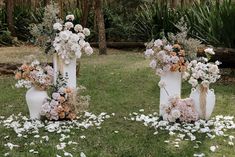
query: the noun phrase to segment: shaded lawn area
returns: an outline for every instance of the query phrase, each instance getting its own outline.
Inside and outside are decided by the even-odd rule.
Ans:
[[[84,57],[81,61],[80,77],[78,79],[79,83],[87,87],[86,94],[91,96],[89,111],[98,114],[101,112],[115,113],[116,115],[110,119],[106,120],[102,125],[102,129],[90,128],[84,131],[74,131],[74,134],[70,134],[71,138],[80,144],[72,147],[68,146],[65,150],[72,153],[75,157],[80,156],[80,152],[84,152],[87,156],[111,157],[180,157],[193,156],[194,153],[204,153],[208,156],[213,157],[220,157],[224,155],[227,157],[235,156],[235,151],[234,146],[230,146],[225,142],[223,137],[216,137],[213,141],[201,134],[197,140],[203,141],[198,149],[194,149],[195,142],[187,141],[183,141],[178,148],[174,148],[174,146],[163,141],[171,139],[167,132],[161,131],[156,135],[152,134],[156,131],[145,126],[141,123],[124,120],[124,117],[128,117],[129,113],[135,112],[140,109],[144,109],[146,114],[156,112],[158,112],[159,94],[159,89],[157,85],[159,79],[148,66],[149,61],[144,59],[143,55],[139,53],[133,53],[115,50],[110,50],[109,55],[103,56],[94,55],[90,57]],[[17,157],[35,156],[46,157],[56,156],[56,154],[61,154],[62,151],[57,150],[55,146],[60,143],[59,139],[61,135],[54,133],[48,133],[50,139],[48,143],[41,143],[31,135],[28,139],[22,138],[18,138],[12,130],[6,129],[0,124],[0,153],[2,157],[4,153],[9,152],[9,149],[3,145],[9,141],[20,146],[20,148],[15,148],[10,152],[10,156]],[[0,115],[8,116],[12,114],[17,114],[21,111],[24,115],[28,115],[25,99],[25,89],[14,89],[15,82],[13,76],[0,76],[0,87],[1,91],[0,96]],[[231,84],[227,85],[220,83],[212,86],[215,90],[217,98],[215,109],[213,115],[235,115],[235,84]],[[190,86],[183,82],[182,93],[182,97],[188,96],[190,92]],[[219,149],[215,153],[209,151],[210,145],[218,145]],[[29,153],[30,148],[39,151],[39,154],[35,154]],[[36,145],[32,146],[25,146],[24,143],[29,143],[34,141]],[[86,139],[80,139],[80,135],[85,135]],[[4,139],[6,135],[10,135],[9,139]],[[42,129],[40,134],[47,134]],[[235,136],[234,129],[231,134]],[[120,131],[115,134],[114,131]]]

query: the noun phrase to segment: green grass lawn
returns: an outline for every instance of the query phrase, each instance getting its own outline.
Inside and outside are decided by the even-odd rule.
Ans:
[[[149,61],[144,59],[142,54],[115,50],[111,52],[106,56],[102,56],[94,55],[90,57],[84,57],[81,61],[81,66],[80,75],[78,79],[78,83],[87,87],[86,94],[91,96],[89,111],[98,114],[101,112],[115,113],[115,116],[108,119],[103,123],[101,129],[91,128],[84,131],[75,130],[74,134],[70,134],[71,138],[80,144],[75,146],[67,147],[65,150],[72,153],[75,157],[80,156],[80,152],[84,152],[89,157],[93,156],[104,157],[186,157],[192,157],[194,153],[204,153],[208,156],[213,157],[230,157],[235,156],[235,146],[229,146],[223,137],[217,137],[212,140],[200,134],[199,139],[202,143],[198,149],[194,149],[195,142],[185,141],[181,144],[179,148],[175,148],[164,141],[171,138],[167,132],[161,130],[158,135],[153,135],[155,130],[144,126],[143,123],[124,120],[129,114],[140,109],[144,109],[146,114],[155,112],[158,112],[159,104],[159,89],[157,85],[159,79],[148,66]],[[58,151],[55,146],[60,143],[59,140],[60,135],[55,133],[47,133],[41,129],[41,134],[48,134],[50,140],[46,143],[41,143],[31,135],[28,139],[17,137],[13,130],[7,129],[0,125],[0,157],[10,149],[3,145],[9,141],[20,146],[20,148],[15,148],[10,152],[10,156],[15,157],[29,157],[33,156],[44,157],[54,157],[58,154],[62,154],[62,151]],[[21,89],[14,89],[15,82],[13,76],[0,76],[0,104],[1,106],[0,115],[8,116],[14,113],[18,115],[19,111],[28,116],[28,112],[25,100],[25,90]],[[235,115],[235,84],[231,84],[227,85],[219,83],[212,86],[215,90],[217,101],[213,115]],[[182,97],[188,96],[190,92],[190,86],[184,83],[182,89]],[[216,144],[220,148],[214,153],[209,150],[210,146]],[[29,153],[30,149],[36,149],[40,154]],[[30,143],[34,141],[36,145],[30,146],[25,146],[24,143]],[[85,135],[86,139],[80,139],[80,135]],[[235,136],[235,130],[229,132]],[[3,139],[9,134],[9,139]],[[114,131],[120,131],[115,134]]]

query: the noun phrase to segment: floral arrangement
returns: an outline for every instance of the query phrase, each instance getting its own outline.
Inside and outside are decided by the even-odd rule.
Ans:
[[[181,122],[194,122],[198,120],[199,116],[195,109],[194,103],[192,99],[191,98],[181,99],[178,97],[171,97],[169,100],[169,104],[165,106],[162,106],[163,114],[163,120],[165,120],[171,122],[175,122],[178,120]]]
[[[72,23],[74,19],[74,15],[67,15],[66,18],[66,23],[62,24],[58,22],[53,25],[53,29],[56,30],[56,36],[53,42],[53,46],[56,52],[64,62],[65,64],[69,64],[70,63],[70,59],[74,57],[80,58],[82,54],[84,51],[87,55],[91,55],[93,52],[93,50],[88,42],[85,42],[85,37],[90,35],[90,31],[88,28],[84,28],[79,24],[74,25],[73,23]]]
[[[33,86],[38,89],[41,90],[45,90],[49,88],[49,87],[53,85],[53,74],[54,72],[52,67],[47,65],[48,66],[41,66],[39,61],[38,60],[34,60],[31,64],[23,64],[18,70],[15,75],[15,79],[18,80],[16,84],[14,85],[18,88],[23,88],[21,87],[30,88]]]
[[[67,86],[66,78],[63,78],[60,74],[58,78],[57,77],[57,82],[51,95],[52,95],[51,98],[47,98],[44,102],[42,106],[42,108],[41,115],[46,117],[46,118],[50,120],[67,119],[72,120],[76,118],[76,114],[75,110],[74,103],[72,103],[73,99],[72,101],[74,95],[76,91],[73,90]]]
[[[156,70],[156,74],[160,76],[164,73],[169,71],[173,72],[180,71],[178,72],[183,72],[187,69],[186,68],[185,52],[183,48],[180,44],[170,44],[166,39],[160,40],[162,39],[157,39],[151,44],[150,44],[145,52],[145,56],[150,57],[152,57],[152,61],[150,63],[150,67],[155,70]]]
[[[193,87],[195,87],[199,84],[203,85],[205,87],[209,87],[209,84],[214,83],[220,78],[220,74],[219,76],[220,71],[218,67],[221,63],[218,61],[214,62],[216,63],[210,62],[209,61],[210,57],[215,54],[212,48],[208,48],[204,50],[207,57],[208,58],[203,57],[196,59],[198,60],[193,60],[189,63],[187,67],[187,71],[183,74],[183,78],[189,82]]]

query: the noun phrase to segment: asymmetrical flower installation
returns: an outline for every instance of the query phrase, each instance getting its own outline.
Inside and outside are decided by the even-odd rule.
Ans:
[[[60,120],[64,119],[69,120],[74,120],[77,116],[77,108],[86,108],[81,105],[87,106],[89,100],[83,97],[79,96],[76,89],[72,89],[69,85],[67,80],[72,76],[64,75],[64,72],[58,71],[49,66],[42,67],[37,60],[29,64],[23,64],[16,73],[15,77],[18,81],[15,87],[24,87],[29,88],[34,87],[42,91],[48,91],[52,92],[50,98],[48,98],[47,93],[43,95],[42,101],[37,101],[41,108],[41,115],[46,118],[50,120]],[[90,32],[88,28],[84,28],[78,24],[75,25],[72,23],[74,19],[74,15],[66,15],[66,23],[62,24],[58,22],[53,25],[56,35],[53,44],[55,51],[58,55],[63,61],[59,68],[66,69],[61,67],[70,64],[70,60],[75,58],[80,58],[83,52],[89,55],[93,54],[93,49],[91,48],[89,43],[85,41],[85,37],[90,35]],[[37,100],[31,100],[31,97],[29,102],[27,101],[28,106],[32,106],[28,108],[31,112],[35,112],[30,108],[36,108],[29,104],[35,104]],[[69,68],[76,68],[76,61],[74,66]],[[30,115],[32,119],[35,117]],[[72,69],[73,71],[77,69]]]
[[[180,99],[180,95],[172,95],[171,91],[169,91],[172,87],[167,86],[166,82],[162,78],[169,72],[181,72],[183,76],[183,79],[187,80],[194,88],[199,84],[209,89],[209,83],[215,83],[220,77],[219,73],[220,73],[218,66],[221,63],[217,61],[215,63],[209,62],[211,55],[214,55],[215,53],[212,48],[206,48],[204,51],[207,58],[203,57],[195,58],[191,61],[188,57],[187,52],[184,51],[184,45],[180,45],[177,41],[173,41],[177,44],[172,44],[165,39],[158,39],[148,44],[145,53],[144,51],[146,57],[151,57],[151,61],[149,66],[156,71],[156,75],[161,76],[161,80],[158,84],[161,89],[164,89],[164,93],[168,93],[166,97],[161,93],[160,99],[167,100],[164,104],[160,103],[160,114],[164,120],[171,122],[175,122],[178,120],[182,122],[191,122],[199,120],[198,105],[194,100],[198,98],[192,98]],[[200,93],[199,99],[200,105],[203,110],[205,116],[206,114],[206,99],[205,94],[208,89],[204,91],[204,95]],[[169,78],[167,83],[172,83],[169,82]],[[201,114],[200,112],[200,117],[202,117]],[[212,106],[208,108],[213,108]]]
[[[93,52],[93,50],[88,42],[85,42],[85,37],[90,35],[90,31],[88,28],[84,28],[79,24],[74,25],[73,23],[72,23],[74,19],[74,15],[67,15],[66,18],[67,21],[63,24],[60,23],[56,23],[53,25],[53,29],[57,31],[56,36],[53,42],[53,47],[54,45],[55,50],[64,62],[65,64],[69,64],[70,63],[70,59],[76,57],[76,58],[80,58],[82,54],[82,52],[84,52],[88,55],[91,55]]]
[[[184,50],[182,46],[178,44],[172,44],[166,40],[164,40],[158,39],[153,42],[155,43],[150,44],[145,52],[145,56],[153,58],[152,59],[152,61],[150,63],[150,67],[155,70],[156,70],[156,74],[160,76],[166,72],[172,71],[170,72],[175,72],[177,71],[182,72],[186,71],[185,51]]]
[[[45,90],[49,88],[49,87],[53,85],[53,74],[54,72],[52,67],[48,65],[46,66],[41,66],[38,60],[36,60],[31,63],[32,64],[23,64],[18,70],[15,75],[15,78],[18,80],[16,84],[14,85],[18,88],[23,88],[21,87],[30,88],[33,86],[40,90]]]

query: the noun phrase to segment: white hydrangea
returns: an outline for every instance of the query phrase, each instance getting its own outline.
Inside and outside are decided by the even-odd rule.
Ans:
[[[216,54],[215,53],[213,49],[214,48],[207,48],[203,51],[206,53],[212,55]]]
[[[85,36],[89,36],[90,34],[90,30],[88,28],[84,28],[83,31],[83,32]]]
[[[69,30],[74,27],[73,23],[71,22],[66,22],[65,25],[65,29]]]
[[[80,24],[76,24],[74,28],[74,29],[76,32],[80,32],[84,29],[83,28]]]
[[[147,49],[145,52],[145,56],[148,57],[152,56],[154,53],[155,52],[151,49]]]
[[[89,46],[85,47],[85,52],[87,55],[91,55],[93,53],[93,49]]]
[[[54,30],[58,30],[61,31],[63,27],[60,23],[56,22],[58,23],[53,24],[53,28]]]
[[[67,15],[66,18],[66,20],[71,20],[72,22],[75,18],[74,15],[70,14],[72,15]]]
[[[158,39],[154,41],[154,46],[157,47],[163,46],[163,41],[160,39]]]

